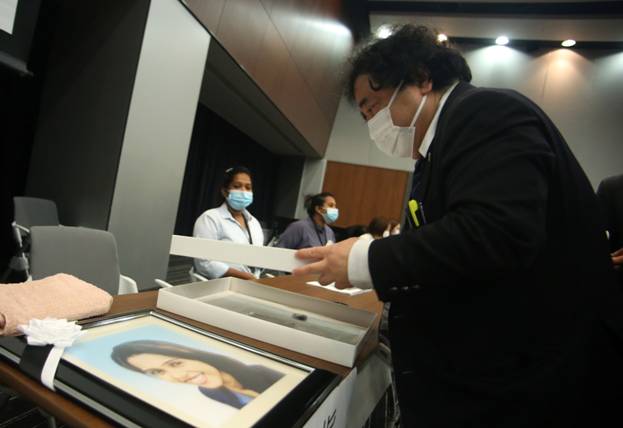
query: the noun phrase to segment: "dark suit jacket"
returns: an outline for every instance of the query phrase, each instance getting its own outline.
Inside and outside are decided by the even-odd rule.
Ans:
[[[609,177],[603,180],[598,187],[597,191],[597,195],[600,202],[606,229],[609,233],[609,241],[611,253],[622,248],[623,248],[623,174],[617,176]],[[619,283],[623,288],[623,267],[618,270]]]
[[[621,340],[623,305],[610,262],[595,195],[587,179],[556,127],[535,104],[514,91],[478,88],[461,82],[449,97],[441,113],[437,131],[426,160],[422,184],[422,202],[427,222],[423,227],[371,243],[369,254],[370,273],[380,299],[392,302],[389,325],[393,359],[404,426],[431,427],[505,427],[600,426],[601,419],[613,414],[621,421],[623,384]]]
[[[597,191],[597,195],[601,203],[607,230],[610,232],[610,250],[613,252],[623,247],[623,174],[616,176],[610,177],[603,180],[598,187]]]

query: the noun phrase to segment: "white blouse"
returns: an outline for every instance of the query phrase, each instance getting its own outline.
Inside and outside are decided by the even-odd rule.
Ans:
[[[229,241],[237,243],[249,244],[249,234],[234,218],[228,209],[225,201],[220,207],[212,209],[206,211],[198,217],[194,225],[193,236],[202,238]],[[230,264],[214,260],[194,259],[194,265],[197,272],[208,277],[210,279],[221,278],[230,267],[242,271],[251,273],[258,277],[259,269],[235,264]],[[252,245],[263,246],[264,242],[264,237],[262,228],[258,220],[254,217],[245,209],[243,212],[250,234]]]

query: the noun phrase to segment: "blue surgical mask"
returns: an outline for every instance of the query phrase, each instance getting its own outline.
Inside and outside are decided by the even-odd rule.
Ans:
[[[253,192],[246,191],[230,190],[227,197],[227,201],[230,207],[236,211],[240,211],[244,209],[250,205],[253,201]]]
[[[339,215],[339,210],[336,208],[326,208],[326,210],[322,215],[326,223],[330,224],[335,222],[338,219]]]

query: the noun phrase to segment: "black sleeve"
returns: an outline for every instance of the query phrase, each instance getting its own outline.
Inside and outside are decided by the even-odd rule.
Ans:
[[[614,224],[612,216],[613,211],[612,202],[611,192],[610,192],[608,180],[603,180],[599,185],[596,192],[597,197],[599,202],[601,215],[602,220],[606,228],[606,230],[611,231],[613,223]]]
[[[430,197],[443,199],[444,215],[435,221],[397,236],[372,242],[369,252],[369,266],[374,285],[381,299],[388,300],[387,287],[433,286],[471,280],[488,280],[531,265],[545,242],[548,188],[553,162],[553,154],[546,140],[541,122],[527,102],[507,93],[488,91],[468,96],[448,111],[448,121],[440,135],[439,159],[433,159],[433,167],[438,169],[438,183],[432,183],[429,192],[436,192]]]

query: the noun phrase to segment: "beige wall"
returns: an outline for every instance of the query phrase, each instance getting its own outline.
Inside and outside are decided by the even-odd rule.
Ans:
[[[528,54],[508,47],[490,46],[478,48],[465,47],[463,51],[472,70],[475,85],[516,89],[539,104],[557,125],[594,186],[604,177],[623,172],[623,74],[623,52],[581,51],[562,49],[538,51]],[[327,150],[326,159],[330,160],[402,170],[412,170],[413,161],[390,158],[378,150],[368,136],[366,125],[355,110],[343,99],[339,107]]]
[[[547,50],[528,55],[512,49],[496,46],[465,51],[474,76],[474,85],[506,87],[518,90],[541,106],[556,124],[595,187],[603,177],[623,172],[623,70],[623,52],[579,51],[568,49]]]

